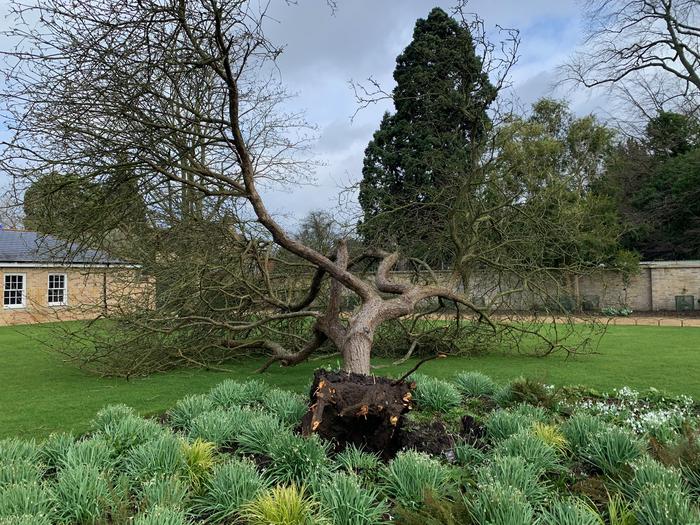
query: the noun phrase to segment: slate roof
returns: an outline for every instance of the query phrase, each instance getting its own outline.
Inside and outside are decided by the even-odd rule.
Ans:
[[[81,248],[76,245],[67,243],[54,237],[29,231],[7,230],[0,229],[0,266],[4,263],[47,264],[125,264],[125,262],[111,257],[104,252]]]

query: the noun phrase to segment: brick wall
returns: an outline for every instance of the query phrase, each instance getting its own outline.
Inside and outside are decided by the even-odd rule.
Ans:
[[[0,266],[0,288],[4,287],[5,274],[21,274],[25,276],[25,306],[21,308],[6,308],[0,300],[0,325],[25,324],[95,318],[103,312],[105,307],[105,284],[107,289],[107,308],[112,309],[133,306],[143,299],[148,290],[147,284],[138,281],[134,270],[95,270],[88,272],[82,269],[70,268],[26,268],[4,267]],[[67,299],[65,306],[48,306],[48,286],[49,274],[64,274],[67,278]]]

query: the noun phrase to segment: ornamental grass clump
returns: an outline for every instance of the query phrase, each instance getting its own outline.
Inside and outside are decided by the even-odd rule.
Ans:
[[[8,461],[4,461],[0,463],[0,487],[7,485],[19,483],[39,482],[43,476],[44,470],[42,466],[36,463],[23,460],[12,460]]]
[[[585,450],[585,458],[593,465],[610,477],[620,477],[629,470],[632,463],[642,457],[644,448],[641,442],[627,431],[616,427],[612,427],[592,436],[589,444]]]
[[[279,419],[272,415],[260,412],[250,415],[246,422],[239,430],[234,439],[240,451],[245,453],[262,454],[266,454],[270,447],[272,442],[278,435],[291,434],[291,431],[284,427]]]
[[[247,525],[330,525],[326,519],[319,514],[319,505],[306,491],[304,487],[299,488],[295,485],[288,486],[277,486],[262,493],[255,499],[244,506],[242,513],[243,519]]]
[[[268,487],[268,482],[260,475],[251,461],[242,459],[234,459],[215,466],[210,476],[204,483],[200,495],[195,498],[192,507],[192,512],[202,518],[205,523],[218,523],[235,521],[244,505],[253,500]]]
[[[184,511],[182,510],[169,507],[155,507],[142,514],[137,516],[133,521],[133,525],[186,525],[190,523],[187,519]]]
[[[219,410],[203,413],[193,419],[190,423],[188,433],[188,437],[193,440],[200,439],[205,441],[214,443],[218,446],[224,446],[233,443],[243,427],[247,424],[252,415],[250,411],[238,408],[229,410]]]
[[[398,454],[380,473],[380,485],[385,494],[407,508],[419,508],[422,503],[427,492],[443,495],[449,491],[452,474],[449,468],[424,453],[413,451],[405,451]]]
[[[4,518],[0,517],[0,525],[53,525],[49,517],[45,515],[18,515]]]
[[[485,452],[468,443],[457,443],[453,449],[454,453],[455,463],[459,465],[473,467],[482,464],[486,458]]]
[[[112,405],[109,405],[98,411],[95,417],[91,422],[90,426],[93,431],[99,431],[103,430],[109,426],[115,425],[125,419],[137,417],[137,415],[134,409],[124,404],[116,404]]]
[[[463,397],[488,397],[493,395],[498,389],[498,385],[488,376],[480,372],[474,371],[464,372],[457,375],[454,381],[457,388]]]
[[[193,420],[202,414],[214,410],[214,403],[209,396],[202,394],[190,395],[179,400],[172,409],[167,412],[168,420],[169,424],[174,428],[180,430],[189,430],[191,424]]]
[[[59,467],[84,464],[93,466],[104,472],[108,471],[114,467],[115,463],[112,449],[107,441],[102,437],[96,437],[72,443],[67,449],[62,459],[59,463]]]
[[[0,441],[0,463],[9,462],[19,462],[23,461],[30,462],[35,462],[39,459],[40,449],[34,440],[25,440],[17,438],[7,438]]]
[[[570,448],[574,453],[579,454],[586,449],[593,437],[607,428],[606,424],[598,417],[582,412],[580,412],[573,415],[562,424],[562,432],[568,443]]]
[[[258,380],[253,380],[245,382],[239,382],[232,380],[226,380],[211,389],[208,395],[216,407],[227,409],[237,407],[252,407],[262,404],[266,394],[270,387],[262,381]]]
[[[56,482],[53,487],[53,508],[58,523],[77,525],[91,525],[104,522],[111,509],[111,494],[110,487],[107,477],[97,467],[90,465],[67,465],[58,472]]]
[[[700,514],[687,494],[665,485],[648,484],[635,498],[633,508],[638,525],[692,525],[700,522]]]
[[[165,477],[183,475],[186,471],[186,464],[181,441],[178,437],[172,434],[164,434],[158,439],[144,443],[130,451],[125,460],[125,470],[128,476],[133,482],[142,483],[157,477]]]
[[[196,490],[199,488],[202,482],[210,473],[216,461],[216,447],[214,443],[205,441],[198,438],[191,442],[181,440],[181,448],[185,466],[184,473],[190,484]]]
[[[513,490],[519,492],[534,506],[542,504],[548,495],[549,486],[539,481],[540,473],[535,467],[524,458],[515,456],[494,456],[491,461],[477,471],[477,481],[479,486],[483,486],[496,484],[502,487],[509,487]]]
[[[496,483],[479,487],[476,493],[470,494],[470,499],[465,498],[465,502],[469,507],[475,523],[493,525],[531,525],[536,522],[533,507],[522,493],[513,489]]]
[[[532,434],[540,439],[560,452],[564,452],[568,447],[568,442],[558,426],[551,424],[545,424],[538,421],[534,423],[530,430]]]
[[[376,489],[371,488],[367,489],[362,487],[357,477],[351,474],[336,473],[321,485],[318,491],[318,498],[324,513],[330,517],[333,525],[374,525],[383,523],[383,516],[389,511],[389,507],[382,499]]]
[[[39,450],[39,461],[45,465],[49,469],[56,469],[62,464],[68,451],[73,447],[76,441],[75,437],[71,434],[63,433],[52,433],[45,441],[41,443]]]
[[[21,483],[11,484],[0,487],[0,518],[8,518],[26,515],[41,516],[48,516],[51,509],[51,500],[44,484],[33,482]]]
[[[522,457],[524,459],[541,475],[561,470],[560,458],[556,449],[528,431],[521,431],[498,443],[494,449],[494,455]]]
[[[497,442],[507,438],[529,427],[530,421],[525,415],[505,410],[497,410],[492,413],[485,422],[486,434],[492,441]]]
[[[300,395],[278,389],[269,389],[264,393],[263,404],[264,409],[280,420],[284,425],[292,427],[300,423],[303,417],[308,410],[308,406],[304,397]]]
[[[379,456],[373,453],[365,451],[351,443],[342,451],[335,456],[334,461],[338,467],[348,473],[355,474],[361,478],[368,481],[373,481],[377,478],[381,464]]]
[[[295,483],[299,484],[312,482],[328,474],[333,465],[328,456],[329,445],[316,435],[304,437],[285,431],[273,435],[265,454],[270,458],[270,464],[266,471],[266,475],[274,482],[280,484]]]
[[[115,456],[122,456],[135,447],[152,440],[156,439],[167,432],[164,428],[154,421],[148,420],[132,415],[106,424],[100,431],[95,434],[95,437],[103,437],[114,451]]]
[[[667,467],[648,457],[644,457],[632,465],[633,471],[633,476],[631,480],[623,485],[624,489],[633,497],[642,492],[649,486],[664,486],[681,493],[687,493],[688,488],[679,471],[673,468]]]
[[[605,523],[603,519],[592,506],[578,499],[567,499],[556,501],[542,512],[539,523],[543,525],[601,525]]]
[[[189,495],[187,483],[178,476],[170,476],[164,477],[160,476],[152,479],[141,484],[138,495],[139,501],[139,508],[143,511],[157,507],[179,509],[184,509],[187,504]]]
[[[418,406],[421,410],[433,412],[444,413],[448,412],[453,409],[460,406],[462,399],[459,391],[454,384],[428,376],[418,375],[411,377],[416,380],[417,386],[415,392],[415,399]]]

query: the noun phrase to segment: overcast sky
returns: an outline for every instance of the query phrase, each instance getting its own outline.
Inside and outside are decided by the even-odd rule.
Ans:
[[[280,74],[289,91],[298,95],[290,103],[290,109],[305,111],[309,121],[317,126],[317,141],[313,144],[312,153],[323,165],[315,172],[315,185],[298,187],[291,194],[284,191],[266,192],[270,208],[284,217],[284,222],[291,226],[311,210],[336,208],[340,190],[361,177],[363,151],[379,123],[383,112],[391,107],[388,103],[376,105],[363,110],[350,121],[357,108],[349,80],[362,81],[372,76],[389,91],[393,86],[392,76],[396,57],[410,42],[416,19],[426,16],[433,7],[439,6],[449,11],[455,0],[338,0],[338,11],[333,15],[324,0],[298,0],[298,5],[290,5],[284,0],[271,0],[271,18],[266,32],[276,43],[285,43],[285,50],[279,61]],[[519,62],[512,73],[513,91],[525,106],[542,96],[550,95],[556,67],[564,61],[582,41],[581,5],[579,0],[472,0],[468,7],[486,21],[486,27],[493,30],[496,25],[520,29],[522,39]],[[602,112],[604,101],[579,93],[569,97],[576,113]],[[0,0],[0,9],[7,10],[7,0]]]
[[[339,9],[333,16],[323,0],[300,0],[297,6],[278,0],[270,13],[278,21],[270,24],[268,33],[275,41],[287,43],[279,63],[282,79],[290,91],[298,95],[291,103],[295,109],[305,110],[309,120],[318,126],[318,140],[313,147],[313,154],[325,165],[317,169],[314,187],[304,186],[291,193],[277,192],[267,194],[271,207],[292,222],[301,218],[310,210],[337,207],[339,190],[360,178],[363,153],[385,110],[392,108],[389,104],[380,104],[363,110],[350,121],[357,107],[349,80],[361,81],[371,76],[389,89],[393,87],[392,75],[396,57],[410,42],[416,19],[425,17],[435,5],[449,10],[455,0],[366,0],[338,1]],[[581,2],[576,0],[471,0],[470,9],[484,19],[488,28],[495,30],[496,25],[517,28],[521,33],[520,60],[512,74],[513,90],[523,104],[528,105],[542,96],[550,95],[556,69],[582,42]],[[604,101],[580,93],[567,95],[576,113],[602,112]]]

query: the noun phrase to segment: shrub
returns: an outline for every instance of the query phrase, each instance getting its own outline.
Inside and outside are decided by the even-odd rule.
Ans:
[[[687,495],[666,485],[657,485],[649,484],[638,495],[634,504],[635,516],[639,525],[663,525],[690,524],[697,523],[700,518],[696,510],[694,510]]]
[[[17,461],[4,461],[0,463],[0,487],[11,484],[21,483],[38,482],[42,478],[43,470],[41,466],[25,460]]]
[[[609,476],[618,476],[628,469],[631,463],[639,459],[642,455],[643,448],[641,443],[628,432],[616,427],[613,427],[593,435],[585,453],[588,461]]]
[[[468,397],[474,397],[491,396],[498,390],[498,385],[489,377],[482,373],[474,371],[460,373],[456,376],[455,381],[456,387],[463,396]]]
[[[328,445],[315,434],[309,437],[302,437],[286,431],[279,432],[273,436],[266,452],[271,461],[266,474],[275,482],[287,484],[291,482],[300,483],[313,481],[327,473],[331,467],[331,463],[328,457]]]
[[[284,429],[279,419],[271,415],[260,413],[256,413],[249,418],[244,426],[239,430],[235,440],[238,445],[240,450],[247,453],[266,454],[271,445],[271,443],[277,436],[285,434],[291,434],[289,430]]]
[[[544,424],[538,421],[532,426],[531,431],[532,434],[540,439],[560,452],[562,452],[566,450],[568,444],[566,439],[560,430],[558,426],[549,424]]]
[[[509,487],[505,487],[498,484],[480,486],[471,503],[471,513],[476,523],[494,525],[530,525],[536,522],[534,518],[534,510],[523,494],[518,491],[514,491]]]
[[[462,400],[458,389],[451,383],[427,376],[419,375],[415,378],[417,383],[416,394],[416,401],[420,409],[435,412],[445,413],[459,406]]]
[[[138,516],[133,520],[133,525],[185,525],[188,523],[184,511],[168,507],[154,507],[144,514]]]
[[[188,497],[188,488],[185,482],[176,476],[170,476],[168,477],[157,477],[142,484],[140,490],[140,508],[143,510],[158,507],[166,507],[176,509],[184,508],[186,502]]]
[[[0,441],[0,463],[9,462],[36,462],[39,457],[39,448],[34,440],[24,440],[17,438],[7,438]]]
[[[44,516],[49,514],[51,507],[51,501],[42,484],[34,482],[28,483],[12,484],[0,487],[0,518],[9,518],[13,516],[33,515]]]
[[[200,486],[202,482],[209,474],[214,465],[216,448],[214,443],[197,439],[192,442],[182,441],[181,447],[185,465],[185,473],[191,485],[196,489]]]
[[[528,432],[524,431],[511,436],[497,445],[494,450],[494,454],[505,456],[516,456],[524,459],[541,475],[547,472],[554,472],[560,469],[559,457],[556,450],[550,445]]]
[[[103,437],[114,451],[116,456],[121,456],[133,448],[144,443],[158,438],[166,431],[154,421],[148,420],[134,416],[127,416],[117,421],[108,423],[104,427],[97,435]]]
[[[39,460],[49,468],[56,469],[63,461],[69,449],[73,447],[75,440],[74,435],[63,433],[53,433],[40,445],[39,454]]]
[[[110,510],[110,488],[107,480],[102,472],[97,467],[90,465],[68,465],[59,471],[56,483],[53,488],[54,512],[60,523],[68,523],[78,525],[91,525],[103,521]]]
[[[383,516],[389,509],[387,504],[380,500],[378,492],[374,489],[363,489],[354,475],[342,474],[334,474],[328,482],[323,484],[317,493],[322,507],[331,518],[333,525],[374,525],[383,522]]]
[[[499,441],[507,438],[525,429],[529,426],[529,421],[524,415],[515,413],[505,410],[499,410],[492,413],[485,423],[486,432],[489,438],[494,441]]]
[[[547,496],[547,487],[539,482],[539,471],[524,458],[515,456],[495,456],[489,463],[477,471],[477,479],[480,486],[496,484],[502,487],[509,487],[513,490],[519,492],[533,505],[541,504]]]
[[[356,474],[365,479],[371,480],[375,479],[381,465],[378,455],[363,450],[357,447],[353,444],[350,444],[341,452],[336,455],[335,462],[338,466],[347,472]]]
[[[93,466],[102,471],[106,471],[110,469],[114,466],[113,453],[112,449],[104,438],[99,437],[73,443],[65,452],[64,458],[60,461],[59,466],[84,464]]]
[[[214,403],[210,397],[206,395],[201,394],[197,395],[189,395],[179,400],[172,409],[167,412],[170,425],[175,428],[179,429],[188,430],[191,423],[195,418],[206,412],[214,410]]]
[[[405,451],[398,454],[380,473],[381,485],[385,493],[405,507],[410,508],[417,508],[421,506],[427,491],[437,494],[443,494],[447,491],[451,475],[450,470],[436,460],[422,453],[411,451]]]
[[[219,523],[232,520],[236,517],[243,506],[257,497],[260,492],[266,488],[267,483],[257,471],[254,464],[247,460],[232,460],[225,463],[215,466],[209,479],[204,482],[202,495],[196,498],[192,507],[193,512],[205,518],[205,523]]]
[[[92,430],[96,431],[100,431],[110,426],[117,424],[125,419],[138,417],[133,408],[123,404],[116,404],[114,405],[109,405],[98,411],[91,423]]]
[[[248,525],[316,525],[328,522],[318,515],[319,506],[311,497],[307,495],[304,488],[297,488],[295,484],[287,487],[279,486],[271,489],[261,494],[254,500],[244,506],[243,515]]]
[[[132,481],[144,482],[157,477],[166,477],[184,474],[186,467],[185,460],[180,439],[171,434],[165,434],[158,439],[144,443],[130,451],[125,461],[127,474]]]
[[[601,517],[594,508],[579,500],[571,499],[556,501],[547,509],[542,513],[540,521],[543,525],[600,525],[604,523]]]
[[[581,453],[589,444],[593,436],[603,431],[607,427],[600,418],[581,412],[575,414],[562,424],[562,432],[568,443],[570,448],[576,453]]]
[[[269,389],[264,395],[263,404],[265,408],[285,425],[290,426],[294,426],[300,423],[303,417],[308,410],[308,406],[304,397],[290,392],[277,389]]]
[[[212,442],[219,446],[226,445],[232,443],[241,430],[246,424],[248,419],[251,417],[250,412],[239,409],[232,409],[234,410],[224,411],[219,410],[210,412],[206,412],[194,418],[190,424],[188,435],[191,439],[201,439],[205,441]]]

